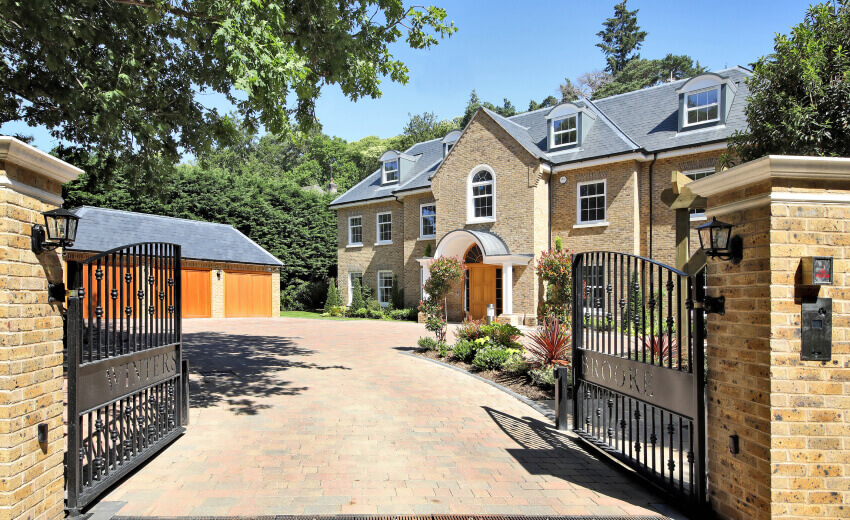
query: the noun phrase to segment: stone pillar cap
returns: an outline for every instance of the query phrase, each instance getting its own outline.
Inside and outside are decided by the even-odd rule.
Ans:
[[[0,161],[10,162],[33,171],[64,184],[77,179],[83,170],[69,164],[49,154],[10,136],[0,136]]]

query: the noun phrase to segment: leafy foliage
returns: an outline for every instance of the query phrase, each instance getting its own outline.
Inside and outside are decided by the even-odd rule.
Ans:
[[[502,365],[501,370],[509,374],[519,375],[527,373],[530,367],[523,355],[522,351],[517,350],[512,352],[510,356]]]
[[[546,299],[540,307],[541,317],[558,317],[564,324],[569,324],[571,318],[572,290],[572,263],[571,256],[568,251],[562,249],[562,243],[559,236],[556,240],[556,249],[542,252],[536,266],[537,273],[546,284]]]
[[[417,343],[420,348],[427,351],[432,350],[436,350],[438,346],[438,342],[434,338],[428,337],[422,337],[418,339]]]
[[[364,301],[363,299],[362,290],[359,279],[355,278],[352,287],[352,300],[349,309],[353,311],[356,311],[365,307]]]
[[[610,96],[634,91],[653,86],[669,81],[690,77],[703,73],[707,70],[689,56],[669,54],[661,59],[636,59],[632,60],[608,82],[597,89],[593,92],[593,98],[598,99]]]
[[[556,318],[544,320],[542,325],[528,335],[531,343],[524,346],[540,365],[547,366],[557,361],[568,362],[571,349],[571,332]]]
[[[516,350],[512,349],[490,348],[486,348],[477,352],[472,362],[475,367],[481,370],[500,370],[506,362]]]
[[[15,120],[48,127],[54,138],[72,143],[66,155],[95,163],[87,168],[94,176],[106,176],[116,164],[127,165],[130,185],[156,185],[170,177],[183,152],[200,155],[217,143],[229,143],[236,129],[233,119],[203,105],[197,95],[215,93],[234,104],[254,129],[261,125],[278,136],[294,134],[293,123],[306,132],[316,127],[315,103],[325,85],[337,85],[348,98],[379,97],[382,77],[404,84],[409,80],[408,68],[390,52],[390,47],[402,37],[412,49],[427,49],[457,30],[439,7],[405,7],[401,0],[342,3],[320,0],[314,2],[169,0],[0,0],[0,46],[4,58],[0,63],[0,123]]]
[[[330,278],[329,283],[326,300],[324,308],[325,312],[331,313],[334,308],[339,308],[341,304],[335,278]]]
[[[614,16],[603,22],[604,29],[596,34],[602,41],[595,46],[600,48],[606,57],[607,66],[605,70],[615,75],[622,71],[629,62],[640,57],[637,53],[647,35],[647,31],[641,31],[637,23],[637,16],[638,10],[628,11],[625,0],[614,6]]]
[[[390,300],[391,304],[394,309],[403,309],[404,305],[404,291],[399,284],[398,277],[394,275],[392,280]]]
[[[502,116],[509,117],[517,114],[517,110],[508,99],[504,99],[501,106],[496,105],[486,101],[482,102],[478,96],[475,90],[473,90],[463,115],[455,126],[461,129],[464,129],[478,110],[483,107],[493,111]]]
[[[770,154],[817,156],[850,156],[850,0],[840,0],[810,7],[803,22],[793,27],[789,35],[776,35],[774,42],[774,53],[760,58],[755,64],[752,76],[746,81],[751,94],[745,109],[749,129],[732,136],[730,146],[744,162]]]
[[[493,323],[481,326],[481,333],[491,341],[495,345],[501,348],[515,348],[520,346],[519,340],[522,336],[522,332],[516,327],[510,324]]]
[[[530,378],[533,385],[544,388],[550,388],[554,387],[556,382],[553,365],[544,365],[539,367],[530,369],[528,372]]]
[[[662,334],[653,334],[645,337],[643,355],[648,358],[650,354],[655,363],[665,366],[671,364],[673,368],[679,368],[679,343],[677,338],[671,338],[670,336]],[[687,359],[682,359],[682,364],[687,364]]]
[[[454,128],[455,120],[439,120],[434,112],[426,112],[420,115],[414,115],[408,114],[409,120],[403,129],[402,138],[400,139],[399,148],[401,150],[407,149],[417,143],[443,137]]]
[[[475,341],[465,340],[457,342],[452,350],[453,357],[465,363],[471,363],[479,351],[489,347],[489,341],[485,338],[481,338]]]

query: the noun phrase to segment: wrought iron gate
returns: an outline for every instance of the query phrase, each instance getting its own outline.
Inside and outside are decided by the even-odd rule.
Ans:
[[[68,283],[73,295],[67,299],[67,327],[66,336],[68,384],[66,475],[67,497],[66,508],[74,515],[115,482],[183,433],[188,404],[182,358],[181,327],[181,265],[180,246],[166,243],[140,243],[113,249],[80,262],[68,262]]]
[[[673,268],[645,258],[613,252],[593,252],[575,255],[573,262],[573,369],[574,399],[573,429],[585,440],[623,462],[689,505],[702,505],[706,499],[704,370],[705,320],[702,307],[704,296],[704,275],[692,276]]]

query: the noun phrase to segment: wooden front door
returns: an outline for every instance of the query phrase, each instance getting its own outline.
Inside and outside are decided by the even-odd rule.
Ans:
[[[469,288],[469,312],[472,319],[478,320],[486,318],[488,304],[496,305],[496,266],[485,264],[468,264]]]
[[[272,274],[268,273],[243,272],[227,271],[225,275],[225,317],[270,317],[272,308],[271,293]]]
[[[202,269],[190,269],[184,268],[181,271],[182,289],[182,318],[208,318],[212,316],[211,307],[212,298],[211,293],[211,271]]]

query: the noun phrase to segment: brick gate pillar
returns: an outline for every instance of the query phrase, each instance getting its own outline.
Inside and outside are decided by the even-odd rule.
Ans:
[[[709,259],[707,271],[710,296],[725,296],[726,314],[708,316],[707,357],[707,412],[709,491],[713,508],[722,518],[741,519],[792,518],[847,518],[850,514],[850,289],[850,279],[850,159],[769,156],[688,184],[693,192],[708,198],[707,214],[734,225],[733,233],[744,238],[743,261],[739,264]],[[827,361],[805,361],[801,359],[801,313],[803,301],[818,297],[833,299],[832,357]],[[834,258],[834,285],[817,287],[801,283],[802,258],[808,256],[830,256]],[[735,434],[739,440],[739,453],[730,452],[730,439]]]
[[[30,249],[30,231],[32,224],[44,222],[41,213],[61,205],[61,185],[76,178],[82,171],[11,137],[0,136],[0,519],[58,519],[64,516],[64,493],[63,460],[65,446],[63,419],[63,325],[60,305],[48,304],[47,283],[63,281],[63,261],[56,251],[35,255]],[[37,434],[39,423],[48,426],[47,442],[39,444]]]

